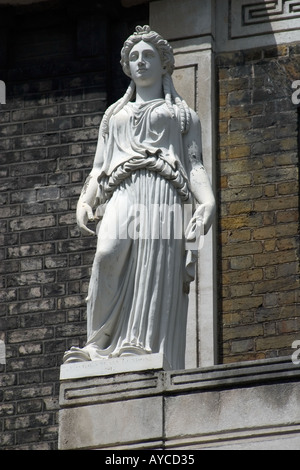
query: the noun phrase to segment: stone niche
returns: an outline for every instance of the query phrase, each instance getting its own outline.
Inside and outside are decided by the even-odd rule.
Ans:
[[[199,258],[199,271],[190,302],[186,370],[171,371],[163,357],[133,358],[125,362],[110,362],[105,365],[99,363],[67,364],[61,368],[59,431],[59,446],[60,450],[77,449],[185,449],[189,450],[206,449],[250,449],[291,450],[300,448],[300,369],[288,358],[259,360],[226,365],[216,365],[216,334],[217,328],[215,235],[212,229]],[[299,2],[282,1],[268,2],[249,0],[187,0],[158,0],[150,3],[150,26],[170,41],[174,49],[176,64],[175,77],[176,87],[198,113],[202,122],[204,160],[213,185],[215,184],[215,150],[216,134],[214,53],[222,51],[232,51],[299,40]]]

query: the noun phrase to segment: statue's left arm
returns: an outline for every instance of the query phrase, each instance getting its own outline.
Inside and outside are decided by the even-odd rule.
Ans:
[[[183,139],[186,156],[186,161],[188,162],[190,187],[192,193],[196,201],[204,211],[203,219],[204,229],[204,234],[206,234],[211,226],[216,208],[216,204],[210,180],[203,165],[202,156],[201,128],[200,121],[196,113],[191,110],[191,118],[190,129]]]

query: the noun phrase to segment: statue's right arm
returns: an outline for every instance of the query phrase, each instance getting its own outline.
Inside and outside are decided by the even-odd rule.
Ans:
[[[77,204],[76,216],[77,220],[77,224],[80,229],[82,233],[87,233],[95,236],[95,232],[87,227],[87,223],[94,220],[93,208],[95,203],[98,186],[98,177],[100,173],[103,163],[103,154],[104,140],[99,129],[99,134],[96,152],[92,170],[91,171],[86,180],[82,189],[80,197]]]

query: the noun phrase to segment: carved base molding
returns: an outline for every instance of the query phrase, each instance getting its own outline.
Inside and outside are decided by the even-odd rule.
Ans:
[[[60,449],[120,449],[179,449],[184,450],[211,449],[255,449],[286,450],[299,449],[300,443],[300,369],[291,362],[290,357],[217,366],[207,368],[178,371],[149,370],[94,377],[86,377],[61,381],[59,444]]]

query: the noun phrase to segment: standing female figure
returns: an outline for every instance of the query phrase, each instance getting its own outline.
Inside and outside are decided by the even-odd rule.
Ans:
[[[189,258],[184,235],[185,209],[195,203],[197,208],[192,221],[195,225],[200,213],[205,233],[210,229],[215,208],[215,201],[209,180],[202,163],[200,122],[197,116],[177,94],[171,77],[174,66],[173,48],[158,34],[150,30],[149,26],[139,27],[125,42],[121,54],[121,63],[125,74],[131,78],[131,82],[124,96],[107,110],[102,120],[93,168],[83,188],[77,207],[77,222],[83,233],[94,233],[86,226],[89,220],[101,219],[98,231],[98,243],[93,265],[87,300],[87,342],[84,348],[73,348],[64,355],[64,362],[107,359],[118,356],[163,353],[173,369],[184,368],[185,342],[188,299],[188,285],[192,278],[188,265]]]

